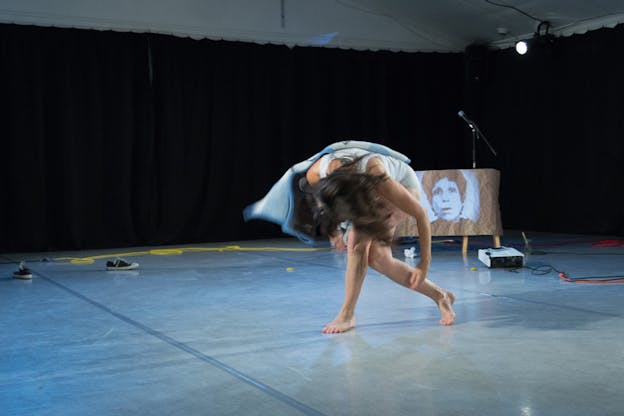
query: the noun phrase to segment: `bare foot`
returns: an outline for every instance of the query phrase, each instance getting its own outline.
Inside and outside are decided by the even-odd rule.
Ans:
[[[438,306],[440,310],[441,314],[440,325],[446,326],[453,325],[456,316],[453,310],[452,306],[455,300],[455,297],[453,293],[449,291],[446,291],[443,297],[438,302]]]
[[[355,327],[355,318],[348,319],[336,318],[335,320],[329,323],[323,328],[322,333],[328,334],[343,333]]]

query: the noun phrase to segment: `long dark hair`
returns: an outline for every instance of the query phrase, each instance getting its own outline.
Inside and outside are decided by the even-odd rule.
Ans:
[[[391,213],[386,203],[375,191],[376,186],[387,179],[387,175],[374,175],[358,172],[355,168],[361,157],[342,166],[320,180],[312,190],[314,219],[320,232],[324,235],[331,236],[336,234],[339,224],[344,221],[351,221],[356,230],[376,240],[390,244],[393,237],[388,223]]]

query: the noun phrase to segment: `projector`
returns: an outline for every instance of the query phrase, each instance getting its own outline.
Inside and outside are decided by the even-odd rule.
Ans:
[[[490,268],[520,268],[524,266],[524,254],[513,248],[500,246],[502,247],[496,248],[478,249],[478,257],[480,261]]]

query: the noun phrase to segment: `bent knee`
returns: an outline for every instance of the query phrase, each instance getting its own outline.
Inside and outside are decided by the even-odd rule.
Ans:
[[[392,260],[392,255],[390,250],[379,247],[375,244],[371,248],[369,252],[368,262],[370,266],[374,269],[378,271],[383,270]]]

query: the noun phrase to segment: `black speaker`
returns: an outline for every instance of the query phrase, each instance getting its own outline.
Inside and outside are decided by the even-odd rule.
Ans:
[[[476,44],[467,46],[464,53],[465,65],[465,69],[466,81],[470,83],[482,83],[486,81],[488,76],[488,48],[486,45]]]

